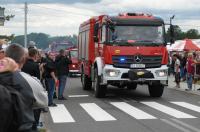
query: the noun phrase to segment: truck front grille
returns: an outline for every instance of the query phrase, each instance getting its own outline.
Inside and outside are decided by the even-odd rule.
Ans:
[[[133,56],[112,56],[112,58],[113,66],[119,68],[130,68],[130,65],[133,64],[145,64],[145,68],[157,68],[161,67],[162,57],[163,56],[139,56],[142,58],[140,62],[138,62],[136,61],[136,57],[137,55]],[[123,58],[123,62],[122,63],[121,58]]]

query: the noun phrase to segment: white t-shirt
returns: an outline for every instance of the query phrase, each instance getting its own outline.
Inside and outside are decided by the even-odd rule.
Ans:
[[[176,72],[180,72],[180,60],[177,58],[175,62],[174,71]],[[178,71],[176,71],[177,65],[178,67]]]

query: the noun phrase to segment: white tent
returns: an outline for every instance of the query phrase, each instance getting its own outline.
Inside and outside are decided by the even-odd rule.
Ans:
[[[196,50],[200,50],[200,39],[186,39],[182,40],[179,40],[175,41],[175,43],[170,46],[169,44],[167,47],[168,51],[185,51]]]

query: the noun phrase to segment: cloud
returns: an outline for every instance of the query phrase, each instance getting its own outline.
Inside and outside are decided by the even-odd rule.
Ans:
[[[28,33],[35,32],[43,32],[54,36],[61,35],[69,35],[78,33],[78,29],[80,24],[93,16],[96,16],[102,14],[116,15],[121,12],[140,12],[151,13],[155,15],[160,16],[164,19],[166,23],[169,23],[169,19],[172,15],[176,15],[172,22],[177,25],[178,25],[185,31],[192,28],[198,29],[200,32],[200,14],[199,16],[200,8],[200,0],[167,0],[169,1],[163,0],[113,0],[115,1],[107,0],[96,0],[92,1],[86,0],[76,0],[72,1],[66,0],[55,0],[55,4],[50,2],[54,0],[43,0],[52,4],[36,4],[28,3]],[[0,6],[6,7],[6,14],[15,14],[15,17],[8,22],[6,22],[4,27],[0,27],[2,29],[0,34],[23,34],[24,30],[23,28],[24,24],[24,4],[5,4]],[[22,2],[22,0],[18,0],[18,2]],[[12,1],[10,0],[2,0],[5,1]],[[65,1],[66,3],[62,3],[62,1]],[[66,2],[69,1],[70,5]],[[39,0],[34,1],[39,2]]]
[[[78,32],[79,25],[84,21],[88,19],[92,16],[98,15],[96,13],[90,10],[84,9],[80,9],[72,6],[60,4],[31,4],[29,5],[28,6],[28,33],[35,32],[42,32],[55,36],[62,35],[66,35],[77,34]],[[14,18],[9,21],[5,22],[5,26],[0,28],[3,30],[0,34],[14,34],[18,35],[24,33],[24,15],[23,4],[18,4],[17,8],[16,6],[17,5],[14,4],[6,6],[6,14],[14,14],[15,16]]]
[[[25,2],[30,3],[36,4],[37,2],[37,4],[46,3],[60,3],[67,4],[82,3],[86,3],[88,4],[93,3],[97,3],[101,1],[99,0],[1,0],[0,3],[1,5],[1,3],[4,4],[20,4]]]

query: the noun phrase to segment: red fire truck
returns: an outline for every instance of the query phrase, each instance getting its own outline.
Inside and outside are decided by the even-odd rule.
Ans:
[[[78,45],[78,57],[81,64],[81,76],[82,86],[84,90],[88,90],[93,88],[96,97],[104,97],[106,93],[107,86],[112,85],[120,87],[127,87],[127,89],[136,89],[138,84],[147,84],[148,86],[150,96],[155,97],[161,97],[163,93],[164,87],[168,85],[168,53],[166,47],[165,26],[164,21],[160,18],[149,14],[135,13],[124,13],[117,16],[113,16],[103,15],[96,17],[94,17],[85,22],[81,24],[79,28]]]
[[[72,48],[68,50],[68,53],[72,61],[72,64],[69,65],[69,75],[71,76],[75,74],[79,74],[80,73],[80,69],[78,61],[78,49],[76,48]]]

